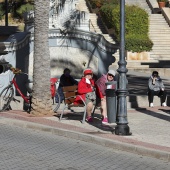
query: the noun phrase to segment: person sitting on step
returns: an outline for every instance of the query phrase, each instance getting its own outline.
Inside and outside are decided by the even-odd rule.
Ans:
[[[162,80],[159,75],[157,71],[153,71],[152,75],[151,76],[148,81],[148,96],[150,107],[151,107],[155,106],[153,104],[153,100],[154,96],[162,97],[161,98],[162,105],[163,107],[167,106],[165,100],[166,102],[166,94],[167,96],[166,92],[165,87]]]

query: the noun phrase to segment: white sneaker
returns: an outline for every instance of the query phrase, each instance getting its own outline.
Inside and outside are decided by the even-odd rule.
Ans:
[[[150,107],[154,107],[152,102],[151,104],[150,102]]]
[[[167,106],[165,102],[161,104],[163,105],[161,106],[166,107]]]

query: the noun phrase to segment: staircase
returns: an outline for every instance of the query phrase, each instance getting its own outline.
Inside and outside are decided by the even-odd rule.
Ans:
[[[147,0],[140,0],[139,4],[139,0],[126,0],[126,4],[131,5],[136,5],[146,10],[146,11],[149,15],[149,22],[150,20],[149,29],[149,36],[150,38],[153,42],[154,43],[152,51],[150,51],[150,60],[132,60],[128,60],[127,63],[127,68],[129,69],[133,69],[137,70],[137,69],[145,71],[146,70],[150,69],[151,71],[155,68],[167,68],[170,63],[170,28],[163,15],[161,14],[152,14],[151,10],[146,1]],[[111,36],[107,33],[107,30],[104,25],[100,20],[100,19],[96,14],[92,13],[90,13],[90,31],[95,32],[104,36],[106,40],[112,43],[116,43],[115,42]],[[86,7],[88,6],[87,2],[84,1],[86,0],[80,0],[78,1],[79,5],[79,10],[87,10],[89,13],[89,9]],[[120,60],[119,59],[119,54],[117,51],[117,53],[113,55],[116,57],[116,61]],[[113,63],[116,64],[117,66],[117,63]]]
[[[150,53],[150,60],[141,60],[143,61],[137,60],[127,61],[128,75],[132,77],[127,77],[128,79],[128,86],[129,94],[127,97],[127,108],[131,109],[132,108],[144,107],[148,106],[147,87],[148,78],[151,72],[157,67],[156,70],[158,70],[161,76],[164,75],[162,71],[158,69],[158,68],[164,66],[165,68],[165,62],[167,65],[169,60],[170,63],[170,29],[164,18],[162,14],[152,14],[151,10],[146,2],[146,0],[140,0],[140,4],[138,0],[126,0],[126,3],[130,5],[137,5],[144,9],[148,12],[149,16],[150,25],[149,26],[149,36],[153,42],[154,44],[153,49]],[[109,36],[106,32],[102,31],[103,27],[102,23],[101,26],[97,20],[99,19],[97,15],[92,13],[90,13],[90,21],[93,25],[94,26],[90,27],[90,31],[95,32],[99,34],[103,34],[106,39],[107,40],[112,43],[115,43],[111,36]],[[160,106],[160,98],[156,97],[154,97],[154,105],[156,106]],[[85,0],[79,0],[79,10],[81,10],[81,4],[82,2],[82,7],[86,5]],[[119,61],[119,52],[116,52],[118,53],[112,55],[116,58],[116,61]],[[116,62],[112,64],[114,68],[117,68],[117,62]],[[142,77],[139,72],[139,71],[143,72],[144,76],[142,80],[141,77]],[[133,79],[133,73],[134,75],[137,71],[137,75],[135,79]],[[168,107],[170,105],[169,101],[169,97],[168,95],[167,103]],[[167,69],[166,72],[167,76],[170,71],[170,69]],[[166,61],[164,62],[162,61],[166,59]],[[136,87],[137,84],[140,87]],[[143,88],[143,91],[141,91],[141,88]],[[168,55],[169,53],[169,57],[168,59]],[[165,85],[167,86],[166,82]],[[133,90],[136,89],[136,91]],[[170,72],[169,75],[170,77]]]
[[[140,65],[140,61],[136,61],[136,66],[132,66],[134,62],[135,61],[126,61],[128,62],[127,66],[129,65],[128,69],[133,69],[133,68],[137,70],[138,69],[134,67],[138,67],[140,70],[144,71],[149,69],[151,72],[155,69],[153,68],[168,68],[170,63],[170,28],[164,17],[161,13],[159,14],[152,14],[150,7],[148,5],[147,1],[152,5],[153,3],[154,7],[152,8],[156,8],[155,3],[153,0],[140,0],[140,3],[137,2],[137,0],[127,0],[126,3],[132,5],[132,4],[137,5],[143,9],[145,9],[149,15],[149,22],[150,20],[149,27],[149,36],[151,40],[152,40],[154,45],[153,46],[152,51],[150,51],[150,60],[148,61],[141,61],[141,63]],[[167,71],[162,71],[165,72]]]
[[[98,17],[95,13],[91,13],[90,7],[89,9],[88,6],[89,6],[88,2],[85,1],[87,0],[79,0],[77,5],[76,8],[81,11],[89,12],[90,13],[89,16],[90,16],[89,23],[90,31],[93,32],[97,33],[98,34],[102,34],[105,38],[105,39],[111,43],[115,44],[115,42],[112,37],[108,34],[106,27],[103,23],[101,19],[101,18]]]
[[[170,60],[170,28],[166,21],[165,20],[162,14],[152,14],[151,16],[150,14],[150,19],[149,36],[150,38],[153,42],[154,43],[153,48],[150,55],[150,59],[161,60]]]

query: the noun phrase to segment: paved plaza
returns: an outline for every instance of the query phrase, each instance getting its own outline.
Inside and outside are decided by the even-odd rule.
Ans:
[[[99,109],[95,109],[94,122],[90,124],[86,122],[83,124],[81,123],[82,117],[83,108],[73,108],[74,114],[68,109],[63,117],[62,121],[59,121],[59,116],[62,110],[62,104],[57,113],[51,115],[36,117],[25,112],[21,110],[12,110],[0,113],[0,123],[3,124],[15,125],[20,127],[43,131],[58,135],[64,136],[70,138],[91,143],[105,146],[119,150],[126,151],[134,153],[141,155],[145,155],[167,161],[170,161],[170,106],[165,107],[157,106],[151,108],[146,105],[141,107],[133,108],[128,108],[127,113],[129,126],[132,133],[132,135],[128,136],[119,136],[114,134],[116,123],[109,124],[105,126],[101,125],[100,113]],[[128,77],[130,93],[135,89],[141,89],[141,91],[135,91],[134,95],[139,96],[139,92],[144,94],[147,81],[148,75],[140,75],[140,72],[137,77],[131,73]],[[166,85],[168,94],[169,96],[169,80],[165,78]],[[132,82],[139,82],[135,84]],[[143,89],[139,87],[143,87]]]

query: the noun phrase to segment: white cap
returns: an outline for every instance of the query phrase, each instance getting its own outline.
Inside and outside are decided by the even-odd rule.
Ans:
[[[115,71],[114,70],[110,70],[109,69],[108,74],[110,74],[114,76],[116,75]]]

